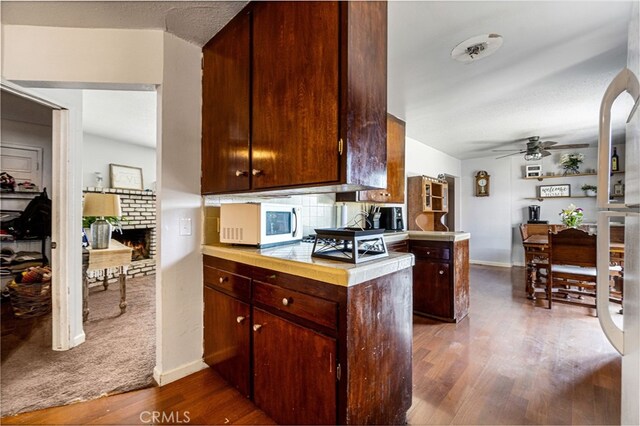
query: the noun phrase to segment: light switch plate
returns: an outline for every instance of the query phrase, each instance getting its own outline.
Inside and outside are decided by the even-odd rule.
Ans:
[[[179,235],[182,236],[188,236],[192,235],[192,222],[191,218],[180,218],[179,221]]]

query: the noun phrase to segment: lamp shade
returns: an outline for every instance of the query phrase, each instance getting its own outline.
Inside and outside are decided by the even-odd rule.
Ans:
[[[115,194],[91,193],[86,193],[84,199],[83,216],[107,217],[108,216],[122,216],[119,196]]]

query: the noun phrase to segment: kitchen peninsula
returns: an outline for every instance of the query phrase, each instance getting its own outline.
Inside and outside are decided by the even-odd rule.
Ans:
[[[390,251],[410,252],[415,255],[415,272],[413,276],[413,305],[414,313],[447,322],[459,322],[467,316],[469,309],[469,244],[470,234],[466,232],[415,231],[388,234],[385,238]]]
[[[356,264],[311,258],[312,244],[299,243],[270,249],[243,248],[217,245],[204,245],[204,360],[231,384],[280,424],[403,424],[411,403],[412,387],[412,278],[413,254],[392,252],[387,258]]]

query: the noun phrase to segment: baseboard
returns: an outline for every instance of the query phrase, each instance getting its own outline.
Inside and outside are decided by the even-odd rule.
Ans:
[[[84,331],[81,332],[81,333],[76,336],[72,339],[72,347],[75,347],[85,342],[86,338]]]
[[[154,369],[153,373],[154,379],[158,384],[160,386],[162,386],[187,376],[208,367],[201,359],[195,361],[165,372],[159,372],[157,365]]]
[[[470,260],[469,263],[472,264],[489,266],[493,266],[507,268],[511,268],[513,264],[509,263],[497,262],[488,261],[474,260]]]

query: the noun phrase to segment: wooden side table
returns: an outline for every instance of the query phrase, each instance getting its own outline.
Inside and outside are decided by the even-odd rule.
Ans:
[[[127,304],[126,299],[126,273],[131,260],[132,249],[115,240],[111,240],[109,248],[105,249],[94,250],[89,247],[86,250],[86,254],[83,253],[83,322],[87,320],[89,315],[88,298],[88,276],[91,271],[104,271],[103,285],[106,291],[108,288],[108,270],[115,270],[119,273],[120,295],[120,305],[121,313],[125,313]]]

